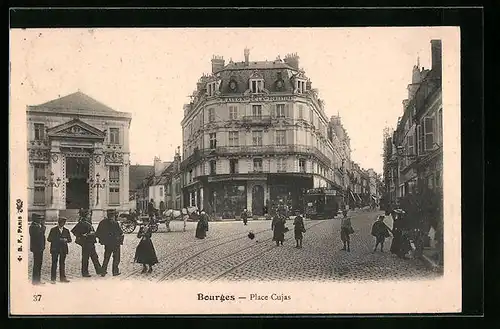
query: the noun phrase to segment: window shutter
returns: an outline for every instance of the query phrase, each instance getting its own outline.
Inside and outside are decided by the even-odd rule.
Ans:
[[[425,132],[425,150],[429,150],[433,149],[434,145],[434,126],[433,128],[434,121],[433,117],[426,117],[424,123],[425,121],[425,128],[424,126]]]
[[[291,114],[290,116],[291,113],[290,112],[290,107],[289,105],[291,104],[285,104],[285,116],[286,118],[290,118]]]

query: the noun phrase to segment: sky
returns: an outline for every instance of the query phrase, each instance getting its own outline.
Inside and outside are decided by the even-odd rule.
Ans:
[[[407,96],[407,86],[411,81],[411,74],[418,57],[421,67],[430,68],[430,39],[443,39],[446,30],[442,28],[363,28],[291,28],[269,29],[265,28],[159,29],[39,29],[11,30],[10,52],[11,62],[11,111],[26,111],[26,105],[37,105],[75,92],[80,91],[118,111],[132,113],[130,136],[131,163],[152,165],[154,156],[158,156],[164,161],[171,161],[177,146],[182,146],[181,122],[183,115],[183,104],[189,103],[189,96],[196,87],[196,83],[202,74],[211,72],[211,59],[213,55],[223,56],[226,61],[244,61],[244,47],[250,48],[250,61],[275,60],[279,54],[283,59],[287,53],[298,53],[299,66],[303,68],[324,101],[327,116],[340,114],[342,122],[351,139],[351,158],[366,169],[372,168],[378,173],[382,172],[383,129],[387,126],[394,128],[403,110],[402,102]]]

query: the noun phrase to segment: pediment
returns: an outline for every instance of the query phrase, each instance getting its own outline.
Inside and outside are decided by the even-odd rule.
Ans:
[[[48,130],[48,136],[51,138],[77,138],[92,139],[103,140],[105,137],[105,132],[102,131],[84,122],[79,119],[75,119],[66,123],[53,127]]]

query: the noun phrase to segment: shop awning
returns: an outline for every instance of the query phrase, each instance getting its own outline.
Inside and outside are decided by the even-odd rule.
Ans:
[[[359,202],[362,202],[362,199],[359,194],[355,193],[357,194],[355,194]]]
[[[377,201],[377,198],[375,196],[371,195],[372,199],[375,201]]]
[[[350,194],[353,200],[356,201],[357,200],[351,190],[350,193]]]

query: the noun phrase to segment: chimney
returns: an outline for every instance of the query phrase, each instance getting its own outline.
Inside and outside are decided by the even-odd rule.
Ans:
[[[212,73],[215,73],[222,70],[223,69],[225,65],[225,61],[222,56],[218,56],[214,55],[212,58],[211,62],[212,64]]]
[[[162,167],[162,163],[160,158],[155,156],[154,159],[154,176],[157,177],[161,174]]]
[[[297,70],[299,70],[299,57],[296,52],[292,54],[287,54],[285,57],[284,62],[293,68]]]
[[[244,51],[245,62],[245,66],[248,66],[249,64],[249,56],[250,50],[247,48],[245,48]]]
[[[442,49],[441,40],[431,40],[431,59],[432,61],[431,68],[434,73],[435,78],[436,77],[441,77],[442,67]]]

